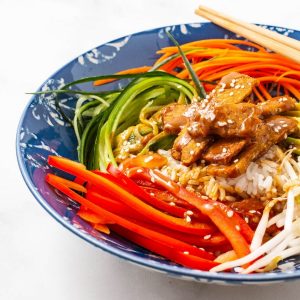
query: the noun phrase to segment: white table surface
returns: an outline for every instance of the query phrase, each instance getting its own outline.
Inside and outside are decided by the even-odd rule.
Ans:
[[[259,287],[253,286],[215,286],[177,280],[155,272],[151,272],[121,260],[94,247],[72,234],[51,218],[37,203],[27,188],[20,174],[15,157],[15,135],[18,121],[24,108],[30,97],[25,92],[34,90],[57,69],[78,55],[100,44],[123,35],[160,26],[202,20],[192,12],[200,2],[251,22],[266,23],[300,29],[300,1],[293,0],[273,1],[254,0],[248,1],[238,1],[150,0],[81,0],[30,0],[24,1],[0,0],[0,101],[1,105],[0,124],[1,135],[0,194],[0,299],[49,299],[53,300],[102,299],[173,299],[265,299],[299,299],[300,291],[300,282],[280,283],[270,286]]]

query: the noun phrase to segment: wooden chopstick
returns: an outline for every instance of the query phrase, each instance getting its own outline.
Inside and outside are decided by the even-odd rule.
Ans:
[[[216,11],[204,6],[200,6],[195,12],[196,14],[205,18],[222,27],[227,29],[248,39],[269,49],[293,60],[300,64],[300,42],[291,38],[281,35],[277,33],[243,21],[233,18],[222,13]]]

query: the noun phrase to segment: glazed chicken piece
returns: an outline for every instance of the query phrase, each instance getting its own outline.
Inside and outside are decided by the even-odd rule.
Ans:
[[[208,138],[192,138],[189,133],[188,134],[187,128],[184,128],[174,142],[171,152],[173,158],[179,160],[185,165],[189,165],[198,160],[202,155],[207,146],[210,142],[212,138],[206,137]]]
[[[206,169],[206,173],[213,176],[218,176],[234,178],[244,173],[251,162],[268,151],[271,146],[280,142],[285,139],[287,135],[292,133],[297,130],[297,121],[291,118],[283,116],[271,116],[259,125],[255,137],[249,144],[246,150],[241,153],[238,157],[236,162],[231,165],[209,165]]]
[[[295,99],[289,96],[278,96],[280,97],[275,97],[265,102],[261,103],[258,104],[257,107],[260,111],[260,115],[264,116],[268,116],[278,114],[287,111],[295,109],[295,105],[296,103]]]
[[[222,164],[218,166],[209,166],[207,172],[212,175],[230,177],[236,177],[245,171],[250,162],[264,153],[273,145],[281,141],[285,135],[295,131],[295,121],[286,117],[269,118],[265,121],[265,118],[286,111],[294,109],[296,102],[292,97],[286,96],[277,97],[258,104],[242,102],[251,94],[253,88],[257,83],[256,79],[237,73],[230,73],[222,78],[217,86],[206,99],[201,102],[188,105],[169,105],[162,113],[162,126],[167,133],[179,134],[172,147],[172,155],[176,160],[181,160],[183,164],[188,165],[200,159],[216,164]],[[216,137],[222,137],[215,144],[209,145]],[[238,160],[230,166],[226,165],[235,160],[238,155]],[[248,149],[243,151],[246,144]],[[272,129],[272,121],[275,124]],[[279,126],[280,121],[283,126]]]
[[[231,104],[235,104],[240,103],[251,94],[253,86],[257,85],[257,80],[246,75],[234,72],[232,72],[222,78],[214,90],[208,95],[208,99],[204,99],[203,101],[188,105],[180,104],[172,104],[167,106],[162,112],[162,116],[163,130],[171,134],[178,134],[182,128],[190,122],[195,121],[200,117],[199,113],[200,111],[207,116],[213,118],[212,114],[210,115],[216,105]]]
[[[229,103],[219,106],[215,106],[211,111],[207,108],[199,111],[200,116],[191,123],[189,122],[188,131],[192,137],[204,137],[210,135],[217,135],[224,138],[240,136],[241,137],[250,137],[255,133],[257,125],[261,123],[259,116],[260,112],[255,104],[247,103],[230,104]]]
[[[212,144],[204,154],[203,157],[204,160],[215,164],[227,164],[231,162],[241,151],[247,143],[247,140],[239,138],[232,138],[230,139],[222,139]]]
[[[210,103],[217,103],[221,105],[228,103],[235,103],[235,104],[243,102],[252,92],[253,87],[259,83],[256,79],[246,75],[235,72],[233,72],[224,76],[220,81],[214,91],[209,94]]]

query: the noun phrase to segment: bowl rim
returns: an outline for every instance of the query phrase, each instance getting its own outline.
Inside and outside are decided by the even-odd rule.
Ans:
[[[237,284],[245,283],[246,284],[271,283],[282,281],[293,280],[300,279],[300,270],[296,272],[276,273],[243,274],[222,272],[217,273],[192,269],[176,265],[167,265],[147,258],[139,257],[135,255],[116,248],[105,243],[81,231],[60,215],[45,201],[43,197],[36,188],[28,173],[22,156],[20,144],[21,128],[29,107],[34,99],[34,94],[29,100],[23,111],[17,127],[16,138],[16,153],[18,165],[22,176],[27,186],[37,201],[55,220],[77,236],[106,252],[125,260],[135,264],[139,266],[143,266],[150,269],[163,272],[170,275],[181,276],[185,279],[193,279],[201,281],[205,281],[219,283],[223,282]],[[201,27],[213,23],[211,22],[191,22],[189,23],[181,23],[162,26],[131,33],[114,39],[101,44],[79,55],[65,64],[45,80],[38,89],[39,90],[47,80],[54,77],[67,66],[77,60],[81,55],[85,55],[93,49],[98,48],[107,44],[112,43],[130,36],[136,36],[145,34],[145,33],[158,31],[173,26],[200,24]],[[276,25],[259,24],[256,25],[292,30],[300,35],[300,30],[292,29]]]

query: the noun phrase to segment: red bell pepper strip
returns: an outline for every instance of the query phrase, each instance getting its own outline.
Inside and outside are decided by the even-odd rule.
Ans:
[[[99,224],[94,224],[93,228],[97,230],[98,231],[102,232],[106,234],[110,234],[110,230],[109,227],[103,224],[97,223]]]
[[[141,215],[135,211],[131,209],[122,203],[115,200],[110,199],[88,189],[86,196],[87,199],[96,204],[102,208],[108,211],[130,220],[144,227],[161,233],[192,245],[199,247],[204,247],[208,246],[213,247],[215,246],[227,244],[228,242],[224,235],[217,233],[203,237],[199,236],[172,230],[165,227],[160,226],[152,222],[152,220],[147,220]]]
[[[166,165],[168,162],[167,158],[160,155],[156,153],[151,153],[153,154],[139,155],[135,157],[125,159],[120,165],[121,170],[130,168],[135,167],[143,167],[152,169],[156,168],[160,168]]]
[[[156,208],[173,216],[184,218],[185,216],[186,209],[179,207],[175,206],[171,206],[167,203],[156,198],[157,197],[153,197],[148,193],[147,193],[132,180],[125,175],[119,170],[112,165],[108,165],[107,171],[110,173],[108,174],[98,171],[93,171],[93,172],[110,180],[114,182],[128,190],[135,196],[139,198],[150,205]]]
[[[156,198],[163,201],[168,203],[169,205],[174,204],[177,206],[185,208],[185,212],[188,210],[193,212],[193,218],[206,222],[209,222],[210,220],[207,215],[202,214],[199,210],[195,210],[195,207],[191,205],[185,201],[178,198],[173,195],[169,192],[165,190],[161,190],[156,188],[148,187],[143,187],[144,191],[148,193],[149,194],[153,194],[155,198]]]
[[[170,260],[186,267],[207,271],[219,264],[219,263],[192,255],[188,252],[176,251],[176,250],[158,242],[154,240],[148,238],[114,225],[113,230],[126,238],[134,243],[139,245],[146,249],[152,251],[150,252],[156,253]]]
[[[61,177],[57,176],[53,174],[52,173],[49,179],[49,180],[53,180],[58,181],[72,189],[81,192],[86,193],[87,191],[87,189],[83,186],[82,185],[77,183],[73,181],[68,180]]]
[[[89,210],[84,207],[82,205],[77,213],[78,217],[79,216],[86,221],[90,223],[97,224],[104,224],[102,225],[109,224],[114,224],[114,222],[109,219],[106,219],[90,210]]]
[[[224,210],[224,205],[220,205],[219,202],[206,199],[188,191],[174,182],[170,180],[158,171],[149,169],[143,168],[142,172],[137,172],[137,167],[132,169],[128,169],[126,173],[130,177],[134,175],[141,178],[146,179],[157,184],[158,185],[163,187],[173,194],[173,195],[186,201],[201,211],[202,213],[207,215],[223,234],[227,237],[238,257],[242,257],[250,253],[249,245],[246,240],[241,231],[242,230],[252,231],[245,221],[238,216],[234,211],[230,218]],[[247,225],[240,226],[243,222]]]
[[[49,164],[55,167],[71,174],[82,178],[94,185],[109,192],[113,198],[119,199],[122,202],[146,217],[162,225],[179,231],[196,234],[204,236],[215,231],[215,229],[213,225],[202,223],[192,223],[186,222],[186,220],[168,215],[160,211],[145,203],[118,185],[111,181],[90,171],[78,167],[77,164],[70,160],[61,157],[53,156],[49,156],[48,159]]]
[[[73,200],[99,215],[104,217],[113,221],[117,224],[129,230],[141,235],[154,240],[182,252],[187,251],[191,254],[200,257],[207,259],[214,259],[213,255],[201,249],[190,245],[173,238],[154,231],[143,227],[133,222],[123,218],[106,210],[105,210],[73,191],[65,185],[60,182],[53,180],[49,180],[52,174],[46,174],[46,180],[47,182]]]

